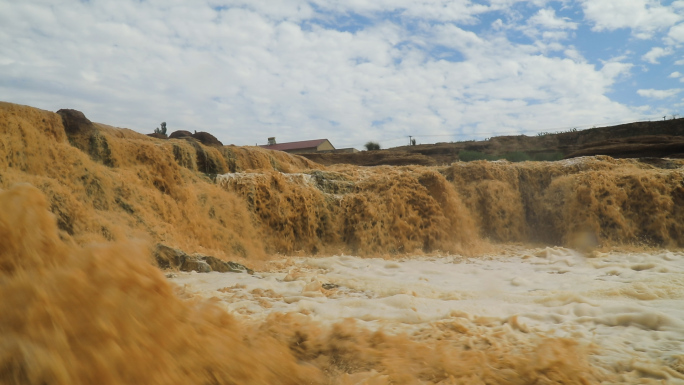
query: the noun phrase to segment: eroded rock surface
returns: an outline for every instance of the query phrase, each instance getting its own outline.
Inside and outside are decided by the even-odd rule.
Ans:
[[[195,139],[196,139],[206,146],[216,146],[220,147],[223,146],[223,143],[219,141],[216,137],[211,134],[207,132],[196,132],[191,136]]]
[[[80,111],[73,109],[61,109],[56,112],[62,117],[63,124],[67,135],[83,135],[81,134],[89,135],[93,134],[96,130],[92,122]]]
[[[190,255],[181,250],[162,244],[158,244],[155,250],[155,258],[159,268],[168,270],[175,269],[188,272],[193,271],[204,273],[215,271],[223,273],[229,272],[236,273],[244,273],[253,274],[252,270],[241,264],[229,261],[224,261],[212,256],[208,256],[197,253]]]
[[[188,131],[184,130],[178,130],[176,131],[175,131],[169,135],[169,138],[177,138],[192,137],[192,133]]]

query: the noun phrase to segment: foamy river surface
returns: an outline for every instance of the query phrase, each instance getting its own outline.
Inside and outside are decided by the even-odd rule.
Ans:
[[[257,272],[253,275],[212,273],[177,273],[169,279],[189,294],[218,299],[230,312],[244,318],[260,320],[274,312],[296,312],[321,323],[331,323],[353,317],[366,328],[425,336],[425,332],[441,322],[457,320],[467,327],[495,335],[505,335],[507,343],[523,341],[536,335],[571,338],[592,348],[592,366],[614,373],[627,373],[623,380],[631,382],[653,381],[684,384],[684,253],[667,251],[643,253],[594,253],[590,257],[564,247],[514,251],[488,257],[466,258],[457,256],[408,258],[399,260],[367,259],[349,256],[338,256],[323,258],[294,258],[278,261],[270,272]]]

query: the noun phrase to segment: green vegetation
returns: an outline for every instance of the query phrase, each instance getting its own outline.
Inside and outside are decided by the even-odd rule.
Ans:
[[[541,153],[535,154],[532,156],[532,160],[537,161],[556,161],[561,160],[564,158],[563,153],[555,151],[557,152],[545,153]]]
[[[519,151],[515,151],[515,152],[506,153],[502,155],[502,158],[507,160],[511,162],[519,162],[532,160],[532,159],[528,153]]]
[[[496,155],[492,154],[488,154],[478,151],[461,150],[459,153],[459,159],[466,162],[478,160],[487,160],[491,161],[503,159],[513,162],[534,161],[555,161],[563,159],[563,154],[559,152],[544,153],[530,154],[526,152],[518,151],[510,152]]]
[[[543,137],[549,135],[553,135],[567,133],[577,132],[578,130],[577,128],[574,128],[564,131],[548,132],[541,132],[537,133],[538,138],[539,137]],[[591,127],[594,128],[596,128],[596,126]]]
[[[371,141],[369,141],[364,145],[367,151],[380,150],[380,148],[381,148],[379,143]]]
[[[162,122],[160,128],[155,128],[154,133],[156,134],[160,134],[166,136],[167,134],[166,122]]]
[[[466,162],[470,161],[481,160],[494,160],[499,159],[492,155],[486,154],[479,151],[475,151],[461,150],[459,153],[459,159]]]

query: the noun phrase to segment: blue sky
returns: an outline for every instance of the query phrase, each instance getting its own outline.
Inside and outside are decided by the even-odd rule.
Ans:
[[[169,130],[209,131],[226,144],[246,145],[263,144],[273,135],[280,142],[327,138],[337,147],[362,147],[369,139],[389,147],[407,144],[409,135],[424,143],[480,139],[497,135],[528,134],[657,119],[684,113],[684,0],[668,1],[634,0],[527,1],[505,0],[343,0],[232,0],[44,0],[0,0],[0,100],[56,111],[65,107],[83,111],[91,120],[148,133],[165,120]]]

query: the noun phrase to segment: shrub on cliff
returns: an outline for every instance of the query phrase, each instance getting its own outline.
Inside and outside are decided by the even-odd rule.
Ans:
[[[367,151],[380,150],[380,148],[381,148],[379,143],[371,141],[369,141],[364,145]]]
[[[155,128],[154,133],[155,134],[160,135],[164,137],[167,137],[167,133],[166,122],[162,122],[160,128]]]

